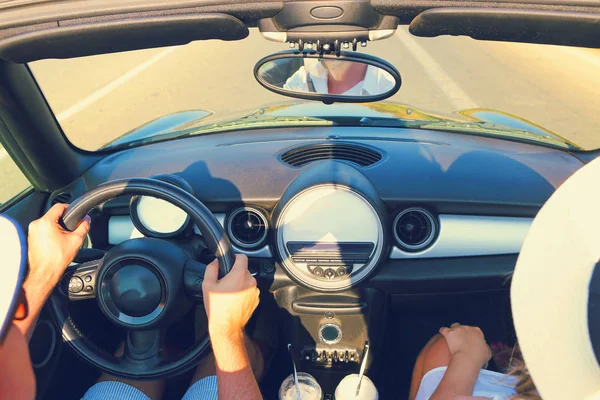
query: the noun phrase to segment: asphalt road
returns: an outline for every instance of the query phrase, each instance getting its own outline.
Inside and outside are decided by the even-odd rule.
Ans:
[[[253,78],[253,66],[258,59],[273,52],[286,49],[287,45],[266,41],[254,30],[248,39],[238,42],[206,41],[168,49],[156,49],[67,60],[43,60],[30,65],[33,72],[64,130],[73,143],[85,149],[95,149],[134,128],[165,114],[192,109],[204,109],[223,114],[245,110],[252,111],[266,104],[294,101],[264,90]],[[462,37],[415,38],[404,28],[400,28],[394,37],[370,44],[362,51],[388,60],[397,67],[403,77],[403,85],[397,94],[388,100],[408,105],[421,110],[444,114],[470,108],[490,108],[513,114],[529,120],[569,139],[587,149],[600,147],[600,51],[594,50],[523,44],[484,42]],[[6,159],[0,159],[0,182],[12,177]]]

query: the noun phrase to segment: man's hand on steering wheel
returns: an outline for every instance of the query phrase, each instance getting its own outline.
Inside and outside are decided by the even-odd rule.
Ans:
[[[251,363],[247,352],[244,328],[258,305],[260,293],[255,279],[248,270],[248,258],[244,255],[237,255],[235,262],[230,272],[222,279],[218,281],[218,260],[207,266],[202,287],[204,302],[208,318],[208,328],[216,364],[219,398],[226,399],[237,399],[242,392],[245,399],[263,399],[251,367]]]
[[[243,329],[251,317],[259,302],[259,291],[256,280],[248,270],[248,258],[244,255],[237,255],[232,270],[223,278],[218,280],[219,266],[217,259],[207,266],[202,287],[205,308],[207,313],[209,325],[209,333],[211,337],[239,335],[243,333]]]
[[[72,232],[65,229],[60,225],[60,220],[67,208],[68,204],[56,204],[42,217],[29,225],[28,244],[29,271],[28,280],[41,279],[48,285],[56,285],[64,273],[66,268],[73,260],[81,247],[90,228],[90,220],[89,216],[84,217],[77,228]]]
[[[68,206],[64,204],[56,204],[42,217],[29,225],[28,242],[28,257],[29,271],[23,286],[28,309],[28,315],[24,320],[14,322],[26,337],[30,338],[41,309],[64,273],[66,268],[73,260],[81,247],[90,227],[90,218],[86,215],[73,232],[64,229],[59,222]]]

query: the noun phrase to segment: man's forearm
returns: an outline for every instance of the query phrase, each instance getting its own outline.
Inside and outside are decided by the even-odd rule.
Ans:
[[[430,398],[430,400],[445,400],[458,399],[464,396],[471,396],[480,371],[480,367],[468,358],[453,356],[440,383],[435,391]]]
[[[245,345],[244,335],[242,331],[231,334],[211,334],[211,339],[217,370],[219,400],[240,399],[240,393],[244,393],[244,399],[253,400],[263,399],[252,371]]]
[[[27,316],[25,319],[18,321],[14,321],[14,323],[28,340],[30,339],[36,324],[37,320],[46,301],[57,283],[55,278],[51,277],[29,276],[24,282],[23,287],[27,304]]]

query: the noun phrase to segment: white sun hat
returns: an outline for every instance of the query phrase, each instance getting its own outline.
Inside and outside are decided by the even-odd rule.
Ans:
[[[517,263],[511,286],[511,302],[516,332],[526,365],[543,400],[571,400],[600,399],[600,217],[600,157],[583,167],[561,185],[542,208],[534,220],[522,247]]]
[[[23,231],[17,223],[5,216],[0,215],[0,343],[5,336],[6,332],[12,321],[14,313],[18,304],[18,299],[22,284],[26,271],[27,242]]]

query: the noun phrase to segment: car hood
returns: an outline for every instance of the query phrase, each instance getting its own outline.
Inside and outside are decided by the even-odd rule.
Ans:
[[[479,124],[485,123],[526,132],[545,138],[551,138],[575,148],[579,147],[553,132],[543,127],[525,119],[502,111],[482,108],[461,110],[451,115],[444,115],[423,111],[408,105],[382,102],[358,104],[334,104],[325,106],[320,103],[303,102],[299,103],[271,105],[249,112],[235,113],[227,115],[218,115],[208,110],[192,110],[165,115],[128,132],[106,146],[113,147],[130,142],[157,137],[177,137],[180,131],[190,132],[206,127],[215,127],[216,132],[220,126],[232,126],[241,125],[247,121],[267,121],[271,120],[296,122],[304,118],[307,120],[355,118],[430,122],[434,123],[463,124],[471,122]]]
[[[275,117],[297,117],[308,116],[318,118],[348,117],[383,118],[419,121],[444,122],[465,122],[497,124],[512,128],[555,138],[562,141],[567,141],[563,137],[539,125],[518,116],[498,110],[481,108],[460,110],[451,115],[445,115],[428,112],[406,105],[394,103],[379,102],[377,103],[351,104],[335,104],[327,106],[317,103],[304,103],[273,106],[258,110],[265,116],[269,115]]]

